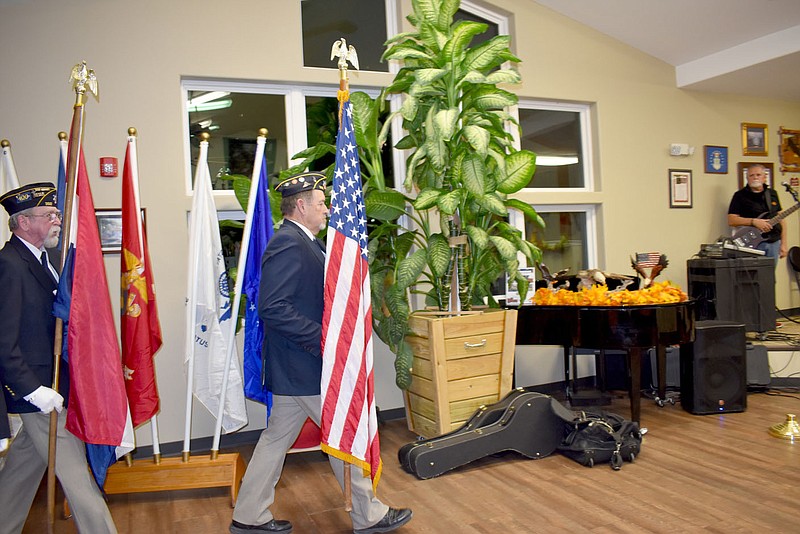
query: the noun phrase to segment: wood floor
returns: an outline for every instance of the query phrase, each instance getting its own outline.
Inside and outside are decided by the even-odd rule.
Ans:
[[[378,488],[381,499],[392,506],[413,508],[415,518],[399,533],[464,533],[651,532],[664,533],[799,532],[800,528],[800,444],[769,436],[768,427],[784,422],[787,413],[800,413],[800,394],[789,392],[781,394],[750,393],[746,412],[699,416],[689,414],[678,405],[656,406],[652,401],[642,400],[642,425],[648,428],[640,456],[617,472],[602,464],[589,469],[557,454],[538,460],[527,460],[512,452],[486,458],[436,478],[422,481],[403,471],[397,461],[397,449],[416,438],[401,420],[387,421],[381,429],[384,475]],[[227,532],[232,513],[228,491],[223,488],[109,496],[109,506],[121,534],[217,534]],[[276,517],[293,521],[296,533],[351,533],[350,519],[343,510],[342,497],[323,455],[317,451],[289,455],[273,509]],[[46,532],[44,491],[40,491],[23,532],[37,534]],[[58,518],[55,531],[60,534],[77,532],[72,521]],[[627,398],[615,398],[609,410],[628,416]],[[253,448],[245,447],[238,450],[248,461]]]

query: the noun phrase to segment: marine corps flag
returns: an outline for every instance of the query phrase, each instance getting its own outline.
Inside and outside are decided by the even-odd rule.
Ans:
[[[135,427],[153,417],[160,408],[153,359],[154,354],[161,347],[162,339],[156,304],[153,277],[140,208],[136,137],[129,134],[122,179],[122,223],[121,292],[122,304],[121,317],[122,359],[126,390],[130,407],[132,422]]]

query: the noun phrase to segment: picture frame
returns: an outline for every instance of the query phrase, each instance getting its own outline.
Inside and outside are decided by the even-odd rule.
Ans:
[[[768,156],[768,129],[767,124],[757,123],[749,123],[743,122],[741,124],[743,156]]]
[[[767,177],[765,184],[765,186],[774,188],[773,184],[774,168],[774,163],[770,162],[742,161],[737,164],[739,180],[739,187],[741,188],[747,186],[747,171],[750,166],[755,165],[763,165],[765,169]]]
[[[793,130],[780,127],[778,132],[780,137],[780,153],[779,157],[781,166],[780,169],[781,172],[800,172],[800,130]]]
[[[117,254],[121,253],[122,245],[122,214],[121,209],[107,208],[95,208],[95,215],[100,239],[101,251],[105,254]],[[141,208],[143,227],[144,229],[146,219],[145,208]]]
[[[728,147],[724,146],[704,145],[704,172],[708,174],[728,174]]]
[[[688,169],[669,169],[668,173],[669,185],[669,208],[692,208],[692,171]]]

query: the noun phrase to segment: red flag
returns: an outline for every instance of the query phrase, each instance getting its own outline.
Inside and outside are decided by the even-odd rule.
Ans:
[[[76,193],[72,208],[77,210],[77,228],[69,238],[69,253],[74,255],[71,298],[67,331],[70,380],[69,406],[66,425],[68,430],[86,443],[130,447],[134,445],[121,369],[119,345],[117,340],[95,213],[82,147],[79,148]],[[70,273],[62,273],[63,279]]]
[[[360,167],[352,122],[352,109],[347,92],[341,92],[340,124],[337,140],[336,162],[331,197],[331,213],[328,230],[324,293],[324,306],[322,330],[323,366],[321,385],[322,403],[321,429],[323,451],[360,467],[372,477],[373,487],[377,485],[381,470],[380,450],[374,392],[371,297],[367,257],[367,236],[365,211],[362,193]]]
[[[122,221],[121,288],[122,304],[121,317],[122,359],[126,389],[134,427],[152,418],[159,410],[159,402],[153,358],[162,343],[161,331],[157,311],[152,270],[143,227],[140,206],[136,146],[136,136],[128,136],[128,141],[122,179]]]

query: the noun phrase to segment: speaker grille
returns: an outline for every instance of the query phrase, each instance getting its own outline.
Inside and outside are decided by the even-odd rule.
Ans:
[[[695,342],[681,347],[681,401],[684,408],[693,414],[708,414],[745,411],[746,405],[746,352],[745,325],[737,323],[718,321],[700,321],[696,323]]]

